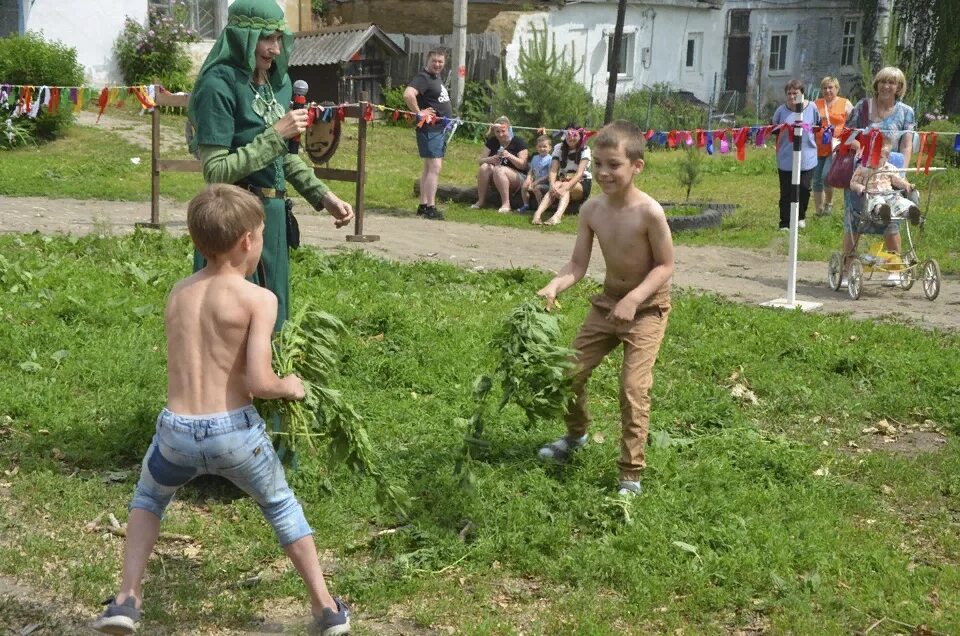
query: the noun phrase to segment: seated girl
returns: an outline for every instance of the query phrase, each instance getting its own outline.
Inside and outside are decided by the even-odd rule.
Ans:
[[[570,123],[565,128],[563,140],[554,147],[550,170],[548,175],[549,187],[533,216],[532,224],[558,225],[570,202],[582,202],[589,197],[592,179],[589,169],[591,161],[591,152],[587,146],[583,129],[575,123]],[[555,204],[557,207],[556,212],[545,222],[540,221],[544,212]]]

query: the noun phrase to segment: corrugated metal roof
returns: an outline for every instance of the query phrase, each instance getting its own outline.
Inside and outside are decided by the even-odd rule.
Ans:
[[[336,64],[350,60],[364,45],[371,38],[376,39],[386,50],[395,55],[402,55],[405,51],[398,46],[376,25],[368,23],[361,24],[347,24],[328,27],[312,32],[302,32],[295,34],[295,44],[289,62],[289,66],[302,66]]]

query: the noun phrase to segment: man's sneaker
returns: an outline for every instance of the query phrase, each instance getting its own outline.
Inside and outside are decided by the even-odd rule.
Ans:
[[[635,481],[633,480],[623,480],[622,478],[619,482],[618,496],[630,497],[639,495],[642,491],[640,480]]]
[[[915,225],[919,225],[921,218],[921,212],[917,206],[913,205],[908,209],[907,214],[910,224]]]
[[[444,215],[434,206],[426,206],[426,208],[422,214],[423,218],[431,220],[444,220]]]
[[[418,205],[416,213],[419,216],[423,216],[428,208],[429,207],[425,204],[422,204],[422,203]]]
[[[141,610],[136,607],[134,597],[128,597],[123,603],[118,605],[114,599],[110,599],[106,602],[107,608],[101,615],[96,618],[92,625],[93,629],[101,633],[115,635],[126,635],[135,633],[140,622]]]
[[[311,633],[320,636],[341,636],[350,633],[350,610],[346,603],[339,598],[334,597],[338,612],[334,612],[327,608],[323,608],[321,616],[314,618]]]
[[[565,436],[540,448],[538,454],[541,459],[552,460],[562,462],[567,460],[572,452],[584,446],[587,442],[587,436],[586,434],[581,437],[572,439]]]
[[[520,214],[524,214],[529,213],[530,209],[529,205],[525,204],[519,208],[515,211]]]

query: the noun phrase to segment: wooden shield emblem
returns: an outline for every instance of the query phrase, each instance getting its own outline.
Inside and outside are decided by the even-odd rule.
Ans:
[[[330,121],[324,121],[316,120],[305,134],[305,148],[308,155],[314,164],[323,164],[328,162],[335,152],[339,143],[341,132],[340,122],[334,114]],[[332,102],[325,102],[319,105],[326,107],[335,106]]]

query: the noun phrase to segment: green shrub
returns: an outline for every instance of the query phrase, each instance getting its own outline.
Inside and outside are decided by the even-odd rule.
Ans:
[[[401,85],[390,87],[382,86],[382,94],[385,107],[402,111],[408,111],[408,107],[404,101],[403,96],[406,86]],[[393,118],[394,113],[390,111],[385,120],[388,125],[406,125],[402,114],[395,122]]]
[[[491,109],[497,116],[506,114],[514,125],[535,127],[561,128],[569,122],[585,123],[592,110],[592,96],[576,79],[580,69],[569,61],[565,48],[557,50],[555,36],[549,35],[545,24],[542,30],[531,28],[532,36],[526,47],[521,48],[515,77],[492,85]]]
[[[614,119],[625,119],[634,123],[645,130],[651,128],[658,131],[681,130],[691,130],[704,127],[706,119],[706,110],[680,96],[669,84],[661,83],[648,88],[618,94],[614,108]],[[605,105],[594,105],[592,119],[598,125],[603,123]]]
[[[13,35],[0,39],[0,78],[13,85],[54,86],[81,86],[84,79],[84,69],[77,61],[76,50],[57,41],[47,42],[40,33],[29,32],[22,36]],[[6,148],[54,139],[62,135],[64,129],[74,121],[68,100],[63,99],[61,103],[65,104],[54,115],[42,109],[36,119],[20,118],[4,126],[0,133],[3,137],[0,146]],[[4,122],[9,118],[12,107],[9,103],[0,106],[0,114]]]
[[[691,147],[682,151],[681,159],[677,162],[678,176],[678,180],[681,186],[685,188],[686,196],[685,201],[689,201],[692,188],[696,185],[701,182],[703,178],[702,167],[704,159],[704,153],[697,148]]]
[[[148,14],[148,23],[146,27],[128,17],[121,33],[113,45],[118,65],[125,83],[129,85],[159,84],[173,92],[189,90],[193,83],[189,76],[192,64],[184,45],[199,40],[196,31],[184,25],[186,7],[180,4],[173,4],[172,16],[159,9],[151,9]]]
[[[476,122],[492,122],[491,101],[491,95],[489,85],[485,83],[468,81],[464,86],[464,92],[459,115],[462,120]],[[486,126],[470,125],[462,125],[457,129],[455,137],[477,141],[485,138],[487,131]]]

